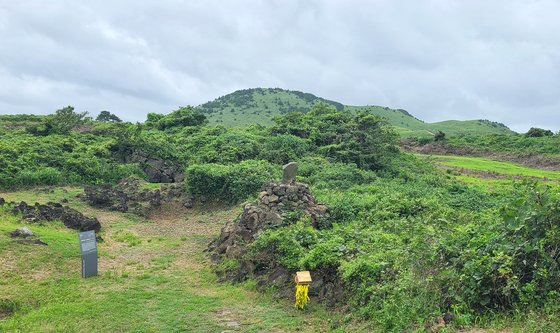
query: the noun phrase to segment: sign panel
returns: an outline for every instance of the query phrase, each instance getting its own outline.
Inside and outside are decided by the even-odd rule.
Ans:
[[[87,278],[87,277],[96,276],[98,272],[98,260],[96,242],[96,238],[95,231],[87,231],[81,232],[79,234],[80,247],[82,256],[82,277]]]

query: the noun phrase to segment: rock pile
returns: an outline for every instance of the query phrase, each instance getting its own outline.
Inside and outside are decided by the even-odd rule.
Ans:
[[[124,178],[116,187],[109,184],[85,187],[82,199],[92,206],[123,212],[129,211],[142,216],[146,216],[151,209],[161,206],[162,202],[167,202],[174,199],[179,200],[186,207],[192,206],[193,202],[192,198],[183,191],[181,184],[170,184],[158,189],[153,190],[147,189],[140,189],[140,180],[133,178]]]
[[[279,291],[288,294],[293,293],[293,273],[281,266],[273,266],[244,257],[248,247],[263,231],[273,228],[277,228],[291,222],[293,216],[307,215],[315,228],[326,224],[329,218],[328,209],[323,205],[318,204],[312,195],[307,184],[296,182],[297,164],[291,163],[284,166],[284,174],[282,183],[273,182],[265,186],[254,203],[245,205],[242,213],[233,221],[228,222],[222,229],[220,236],[209,245],[212,261],[219,262],[225,258],[238,259],[240,264],[234,271],[225,272],[223,278],[236,282],[242,281],[249,277],[256,278],[259,284],[272,285],[280,287]],[[327,300],[327,305],[333,305],[343,299],[342,289],[336,272],[312,271],[313,281],[310,287],[309,294]]]
[[[151,156],[146,156],[144,153],[136,152],[125,156],[121,160],[125,163],[138,163],[146,174],[150,182],[161,183],[167,183],[182,182],[184,178],[184,174],[181,170],[181,167],[169,161],[166,161],[160,158]]]
[[[246,205],[243,211],[236,220],[228,222],[222,229],[219,238],[212,242],[209,247],[209,251],[214,251],[218,257],[214,256],[214,260],[224,256],[230,258],[240,258],[245,253],[247,244],[253,241],[262,231],[281,226],[292,212],[298,212],[309,216],[314,227],[318,227],[318,222],[322,219],[327,218],[327,207],[318,204],[312,195],[307,184],[295,182],[295,172],[298,168],[291,163],[284,167],[284,177],[282,183],[271,183],[264,187],[255,203]]]
[[[22,214],[22,217],[28,221],[34,223],[38,223],[48,221],[60,220],[69,228],[84,231],[95,230],[97,233],[101,228],[101,223],[95,218],[86,217],[81,213],[67,206],[63,206],[58,203],[54,203],[50,202],[44,205],[37,203],[34,205],[29,205],[23,201],[15,205],[12,211],[15,214]]]

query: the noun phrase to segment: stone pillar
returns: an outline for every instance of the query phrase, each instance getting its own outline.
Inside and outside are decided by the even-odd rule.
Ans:
[[[285,184],[290,184],[294,182],[295,182],[298,166],[296,162],[291,162],[283,166],[283,176],[282,183]]]

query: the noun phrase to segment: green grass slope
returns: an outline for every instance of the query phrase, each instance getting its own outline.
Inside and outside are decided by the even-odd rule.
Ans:
[[[344,110],[352,113],[362,111],[370,112],[387,119],[403,137],[432,137],[439,129],[448,135],[467,134],[509,134],[513,133],[508,127],[500,123],[483,120],[469,120],[465,121],[451,120],[434,123],[427,123],[413,116],[405,110],[378,106],[350,106],[318,97],[312,94],[276,88],[256,88],[252,89],[239,90],[196,107],[207,116],[211,124],[221,124],[225,126],[246,126],[252,124],[270,125],[273,116],[290,112],[306,112],[315,104],[319,102],[330,104],[340,110]]]
[[[267,125],[272,123],[271,119],[273,116],[290,112],[306,112],[316,103],[321,102],[333,105],[339,110],[345,109],[343,105],[339,103],[320,98],[311,94],[275,88],[262,89],[262,88],[239,90],[227,95],[220,97],[213,101],[198,106],[198,109],[206,115],[212,124],[222,124],[226,126],[243,126],[258,123],[258,124]]]

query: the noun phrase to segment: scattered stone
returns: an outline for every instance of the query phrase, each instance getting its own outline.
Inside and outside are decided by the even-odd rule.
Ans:
[[[151,190],[149,189],[140,189],[140,181],[135,178],[125,178],[115,186],[108,184],[93,186],[86,186],[84,190],[84,195],[80,198],[92,206],[122,212],[131,212],[141,216],[147,216],[149,211],[160,206],[164,202],[169,202],[173,200],[179,201],[184,207],[191,208],[194,204],[194,199],[183,190],[182,184],[172,184],[164,186],[160,189]]]
[[[38,239],[35,238],[35,235],[28,227],[21,227],[12,232],[10,232],[10,236],[13,238],[23,238],[16,241],[16,242],[24,244],[33,245],[48,245],[42,241]],[[29,238],[34,238],[36,239],[27,239]]]
[[[77,230],[84,231],[95,230],[96,232],[100,230],[101,226],[100,222],[95,218],[86,217],[81,213],[76,210],[58,203],[54,203],[50,202],[44,205],[37,203],[32,206],[23,201],[13,207],[13,214],[21,214],[24,219],[32,223],[39,223],[47,221],[61,220],[65,226]]]
[[[283,166],[283,176],[282,183],[285,184],[290,184],[294,182],[295,182],[297,172],[298,168],[298,164],[295,162],[291,162]]]
[[[13,238],[19,237],[22,238],[32,237],[36,235],[27,227],[22,227],[20,228],[19,228],[14,231],[10,232],[10,236]]]
[[[454,319],[455,321],[455,314],[451,313],[447,313],[443,314],[443,319],[445,323],[446,324],[450,324]]]

